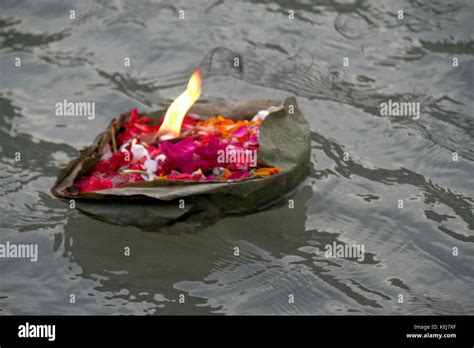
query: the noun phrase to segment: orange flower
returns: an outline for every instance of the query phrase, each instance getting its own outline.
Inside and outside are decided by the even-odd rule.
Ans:
[[[246,120],[239,120],[235,121],[231,119],[220,116],[212,116],[212,117],[204,121],[197,122],[196,126],[211,127],[217,129],[220,134],[222,138],[230,138],[235,131],[242,127],[249,127],[255,125],[259,126],[264,122],[261,120],[252,121]]]
[[[257,175],[262,177],[269,176],[274,174],[278,174],[280,171],[281,170],[277,167],[267,167],[263,168],[260,168],[254,171],[254,175]]]
[[[220,180],[226,180],[230,178],[232,173],[230,170],[226,169],[225,170],[222,177],[221,176]]]

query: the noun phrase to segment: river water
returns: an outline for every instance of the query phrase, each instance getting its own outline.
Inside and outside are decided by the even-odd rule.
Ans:
[[[469,314],[474,314],[474,97],[474,3],[470,1],[172,1],[0,1],[0,243],[37,244],[39,260],[0,258],[0,314]],[[312,172],[293,194],[294,210],[284,203],[256,214],[228,217],[198,231],[183,223],[155,233],[103,223],[68,207],[49,193],[59,168],[77,156],[77,151],[90,143],[113,117],[134,107],[146,112],[165,106],[181,92],[190,73],[201,61],[206,70],[202,99],[284,98],[295,95],[312,128]],[[64,100],[95,102],[95,119],[55,117],[55,104]],[[420,117],[381,116],[380,105],[390,100],[420,104]],[[325,247],[333,244],[364,245],[364,258],[325,258]],[[236,68],[228,62],[237,56],[242,63]]]

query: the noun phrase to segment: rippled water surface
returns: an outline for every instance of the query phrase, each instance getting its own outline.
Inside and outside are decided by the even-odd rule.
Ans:
[[[0,242],[37,243],[40,260],[0,259],[0,313],[7,314],[223,314],[474,314],[474,114],[474,5],[472,1],[138,1],[0,1]],[[279,98],[295,95],[312,127],[312,174],[293,192],[294,210],[283,203],[261,213],[228,217],[197,232],[184,222],[157,233],[105,224],[68,207],[49,194],[59,168],[75,157],[115,116],[134,107],[146,111],[165,106],[182,91],[189,74],[201,61],[207,72],[202,99],[230,98],[234,99]],[[96,102],[96,118],[91,120],[55,117],[54,106],[63,99]],[[421,118],[380,116],[380,104],[389,100],[421,103]],[[324,247],[332,242],[365,245],[364,260],[324,257]],[[228,59],[240,55],[244,67],[231,68]],[[124,56],[131,58],[131,67],[124,67]],[[69,303],[71,293],[76,296],[76,304]],[[124,257],[125,247],[129,247],[132,255]],[[15,67],[15,58],[21,58],[21,67]],[[71,9],[76,12],[76,19],[69,19]],[[343,58],[349,58],[349,66],[343,67]],[[240,256],[234,256],[234,247],[240,248]],[[186,18],[178,20],[182,9]],[[22,161],[14,161],[18,151]]]

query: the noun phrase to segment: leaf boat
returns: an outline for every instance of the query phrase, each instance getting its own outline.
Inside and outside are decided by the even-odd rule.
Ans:
[[[257,177],[231,182],[213,182],[156,180],[127,184],[114,188],[91,192],[77,192],[74,188],[74,180],[91,170],[100,158],[103,150],[111,141],[111,128],[119,130],[130,113],[124,113],[113,120],[104,132],[97,136],[93,144],[82,150],[77,158],[73,160],[59,172],[58,177],[51,191],[55,196],[69,201],[73,199],[78,209],[95,218],[119,225],[132,225],[148,230],[152,230],[194,217],[201,221],[210,221],[224,215],[250,213],[269,207],[281,197],[299,184],[308,175],[310,159],[310,127],[293,96],[285,100],[221,101],[197,102],[189,112],[204,120],[214,115],[223,115],[227,118],[238,119],[250,119],[261,110],[272,110],[260,127],[258,160],[280,168],[280,173],[265,177]],[[158,122],[166,112],[161,110],[145,114]]]

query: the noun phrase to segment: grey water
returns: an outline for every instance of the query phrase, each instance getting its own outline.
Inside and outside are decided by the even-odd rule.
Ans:
[[[332,1],[42,1],[1,0],[0,13],[0,243],[37,244],[39,260],[0,258],[0,314],[320,314],[324,315],[363,314],[474,314],[474,20],[474,3],[468,0]],[[58,172],[116,116],[135,107],[144,112],[164,107],[184,89],[188,76],[200,63],[205,73],[202,99],[282,99],[294,95],[310,123],[312,135],[311,174],[292,194],[294,209],[283,203],[258,213],[224,218],[198,231],[183,222],[153,233],[130,227],[122,227],[98,221],[60,202],[49,193]],[[56,117],[55,104],[66,100],[96,103],[94,119]],[[390,100],[420,104],[420,118],[381,116],[380,105]],[[325,257],[325,247],[334,243],[364,245],[364,258]],[[238,67],[228,62],[239,56]]]

